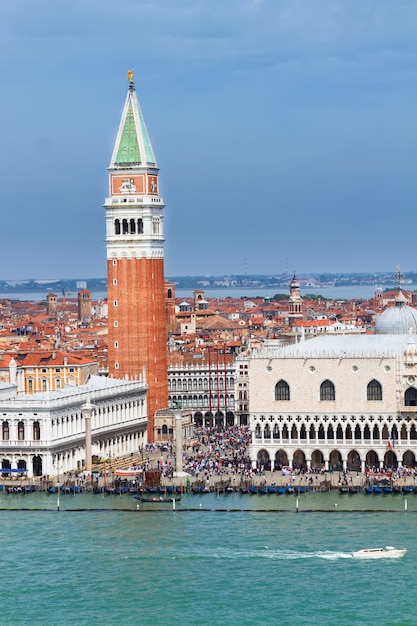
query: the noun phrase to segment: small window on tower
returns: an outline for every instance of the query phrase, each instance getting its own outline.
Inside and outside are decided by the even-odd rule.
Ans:
[[[116,300],[114,300],[114,306],[117,307],[118,305],[118,301]]]
[[[117,362],[115,362],[115,369],[119,369],[119,363]]]
[[[117,266],[117,259],[113,259],[113,266]]]
[[[115,285],[116,287],[117,283],[117,279],[113,279],[113,285]]]
[[[118,348],[119,345],[117,341],[115,342],[114,343],[114,348]]]
[[[114,327],[118,327],[118,322],[116,319],[114,322]]]

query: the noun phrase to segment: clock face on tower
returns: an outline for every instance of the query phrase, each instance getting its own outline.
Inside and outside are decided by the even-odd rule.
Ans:
[[[144,175],[132,175],[128,174],[126,175],[117,175],[111,176],[111,195],[141,194],[145,193],[144,186]]]
[[[151,195],[157,195],[158,193],[158,181],[157,176],[153,175],[148,175],[148,194]]]

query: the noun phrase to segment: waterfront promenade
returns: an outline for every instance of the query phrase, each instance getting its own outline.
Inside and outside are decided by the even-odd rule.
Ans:
[[[175,446],[170,442],[148,444],[136,454],[103,460],[94,465],[92,475],[84,471],[63,473],[59,476],[45,476],[34,479],[11,477],[3,474],[0,480],[0,489],[15,490],[32,486],[34,490],[45,491],[59,484],[69,488],[77,487],[85,491],[129,486],[133,488],[152,487],[181,487],[185,490],[205,488],[213,492],[234,491],[244,491],[253,486],[302,488],[322,492],[343,487],[361,490],[371,484],[377,484],[383,481],[393,487],[416,487],[417,470],[408,468],[363,473],[359,472],[326,471],[322,469],[307,471],[285,468],[269,471],[261,466],[253,470],[248,454],[250,434],[246,427],[234,426],[224,430],[196,428],[193,439],[185,442],[183,450],[183,466],[185,475],[180,477],[175,476],[176,463]],[[130,470],[138,473],[130,476],[117,476],[116,470]]]

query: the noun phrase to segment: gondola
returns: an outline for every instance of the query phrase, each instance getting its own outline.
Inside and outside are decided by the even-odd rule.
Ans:
[[[298,494],[305,493],[310,490],[308,485],[304,486],[298,485],[300,486],[294,486],[294,493]]]
[[[361,491],[361,487],[359,486],[349,486],[348,490],[350,495],[354,495],[360,493]]]
[[[151,497],[145,497],[138,495],[133,496],[133,497],[141,502],[146,503],[159,503],[163,502],[168,503],[177,502],[181,501],[181,497],[176,496],[170,497],[157,496]]]

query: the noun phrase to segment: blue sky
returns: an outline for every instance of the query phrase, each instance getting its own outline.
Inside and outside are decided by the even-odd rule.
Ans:
[[[165,201],[166,275],[269,274],[295,270],[299,273],[393,270],[399,263],[404,271],[417,269],[415,237],[417,216],[417,3],[413,0],[119,0],[117,4],[112,0],[16,0],[0,3],[1,213],[2,235],[0,279],[106,276],[104,200],[108,192],[107,170],[127,90],[126,69],[134,67],[136,88],[160,170],[160,186]]]

